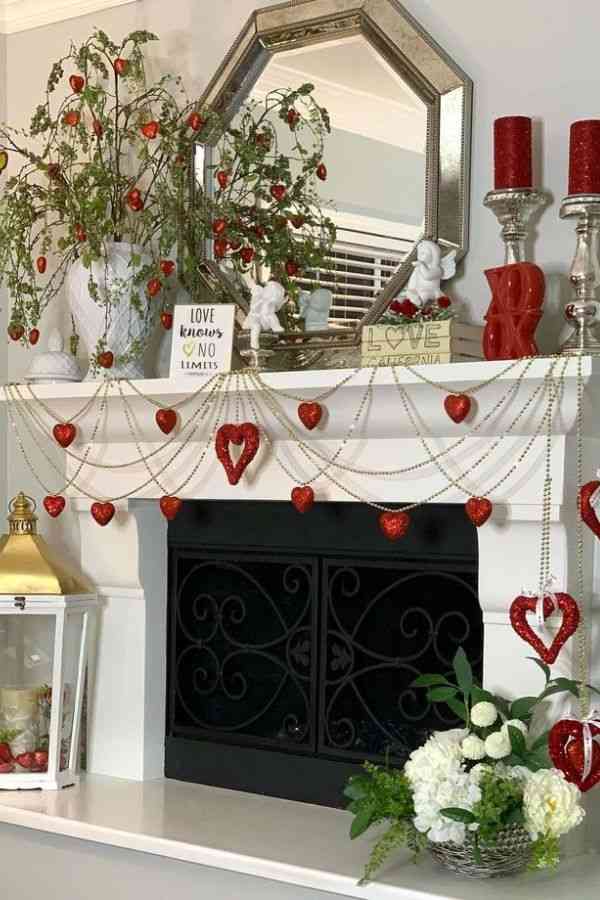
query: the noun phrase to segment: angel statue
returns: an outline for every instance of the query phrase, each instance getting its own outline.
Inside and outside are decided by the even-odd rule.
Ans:
[[[320,330],[328,328],[330,311],[333,299],[333,294],[328,288],[318,288],[311,293],[304,291],[300,292],[298,303],[300,317],[304,319],[305,323],[305,331],[311,331]]]
[[[286,301],[285,291],[282,285],[275,281],[270,281],[264,286],[257,284],[252,287],[250,309],[242,327],[250,330],[250,345],[253,350],[260,350],[260,333],[264,330],[269,330],[273,332],[280,332],[284,330],[276,315]]]
[[[407,298],[417,307],[422,307],[428,302],[437,300],[445,295],[441,288],[441,281],[446,280],[454,276],[456,271],[456,250],[451,251],[442,260],[440,247],[436,242],[429,240],[421,240],[417,247],[417,259],[413,263],[414,270],[411,276],[405,293]]]

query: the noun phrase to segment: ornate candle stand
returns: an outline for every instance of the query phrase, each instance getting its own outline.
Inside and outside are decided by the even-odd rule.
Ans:
[[[574,218],[578,220],[576,227],[577,242],[575,254],[571,267],[569,278],[575,289],[575,299],[565,307],[565,316],[573,326],[573,331],[559,351],[563,354],[575,354],[583,351],[588,354],[600,355],[600,331],[597,318],[597,292],[600,282],[600,194],[579,194],[567,196],[561,203],[560,219]]]
[[[484,198],[484,206],[492,210],[502,227],[501,235],[505,245],[505,265],[526,261],[526,254],[525,243],[528,233],[530,220],[535,211],[540,208],[548,202],[546,195],[541,191],[531,188],[506,188],[489,191]]]

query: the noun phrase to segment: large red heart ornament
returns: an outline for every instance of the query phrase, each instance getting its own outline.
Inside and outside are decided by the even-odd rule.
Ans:
[[[298,407],[298,416],[303,425],[309,430],[313,430],[320,422],[323,414],[323,407],[317,402],[303,402]]]
[[[67,448],[73,441],[76,435],[76,427],[70,423],[59,423],[54,426],[53,431],[53,435],[55,439],[63,448]]]
[[[536,611],[538,597],[518,596],[510,606],[510,619],[512,627],[521,638],[531,645],[538,654],[548,665],[555,662],[564,644],[577,630],[580,620],[580,612],[576,600],[568,593],[558,593],[551,595],[556,599],[556,603],[563,616],[561,625],[549,648],[530,625],[527,619],[527,613]],[[548,618],[555,610],[554,602],[547,594],[544,598],[544,619]]]
[[[566,719],[558,721],[552,728],[549,737],[549,753],[555,767],[564,773],[566,780],[576,785],[582,792],[586,792],[600,782],[600,745],[595,738],[600,735],[600,726],[592,723],[587,723],[593,742],[591,752],[591,770],[585,779],[584,722]]]
[[[217,457],[223,466],[230,484],[235,486],[239,482],[246,468],[256,455],[260,444],[260,433],[255,424],[246,422],[240,425],[224,424],[217,431],[215,442],[215,449]],[[234,464],[230,455],[229,448],[230,442],[237,446],[244,445],[238,461]]]
[[[482,497],[472,497],[465,503],[465,510],[472,523],[477,527],[482,526],[489,518],[493,509],[493,505],[489,499]]]
[[[405,511],[393,512],[390,511],[382,513],[379,517],[379,523],[380,529],[385,537],[391,541],[396,541],[405,535],[410,524],[410,516]]]
[[[179,497],[166,495],[159,499],[159,505],[162,513],[168,521],[173,521],[179,512],[183,504],[183,502]]]
[[[453,394],[446,396],[444,402],[444,407],[449,417],[457,424],[462,422],[469,414],[471,407],[471,398],[465,394]]]
[[[65,507],[66,501],[64,497],[60,495],[47,495],[43,500],[43,505],[47,512],[52,518],[56,518],[61,514]]]
[[[94,502],[91,507],[91,514],[97,523],[102,526],[107,526],[114,516],[115,512],[115,506],[110,502]]]
[[[600,521],[597,516],[596,511],[591,502],[592,497],[596,491],[600,488],[600,481],[594,480],[582,485],[579,498],[579,508],[581,517],[585,523],[598,538],[600,538]]]
[[[168,408],[162,408],[157,410],[155,417],[156,423],[163,433],[167,435],[171,433],[177,424],[177,414],[175,410]]]
[[[304,513],[310,510],[314,503],[315,497],[313,490],[309,485],[294,487],[291,493],[291,500],[297,511],[301,513]]]

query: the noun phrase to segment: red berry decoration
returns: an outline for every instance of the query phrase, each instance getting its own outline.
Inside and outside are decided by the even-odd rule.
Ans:
[[[125,75],[128,69],[129,63],[128,59],[120,58],[116,58],[113,63],[113,67],[116,74],[120,76]]]
[[[33,752],[25,752],[18,755],[15,759],[16,763],[22,768],[29,770],[33,768],[35,764],[35,758]]]
[[[115,513],[115,506],[110,502],[94,502],[91,506],[91,513],[96,522],[103,527],[109,524]]]
[[[205,125],[205,121],[198,112],[193,112],[188,116],[186,124],[193,130],[198,131]]]
[[[465,507],[466,512],[470,520],[476,527],[480,527],[486,523],[492,513],[493,505],[489,499],[482,497],[472,497],[466,502]]]
[[[57,423],[53,429],[53,435],[58,444],[64,448],[66,448],[71,445],[75,438],[77,433],[76,427],[71,423]]]
[[[40,335],[39,329],[34,328],[29,331],[28,338],[30,345],[34,346],[38,343]]]
[[[323,414],[323,407],[317,402],[303,402],[299,404],[297,412],[300,420],[305,427],[309,430],[313,430],[320,422]]]
[[[227,239],[223,238],[217,238],[214,242],[214,253],[217,258],[224,258],[227,252],[229,245]]]
[[[231,242],[230,247],[233,252],[237,252],[241,247],[241,242],[237,240]]]
[[[179,512],[183,504],[183,502],[179,497],[166,495],[160,498],[159,505],[162,513],[168,521],[173,521]]]
[[[551,596],[556,599],[557,608],[563,613],[562,624],[551,643],[548,647],[527,621],[527,613],[536,611],[538,597],[518,596],[510,606],[510,619],[512,627],[521,638],[532,646],[538,654],[548,665],[555,662],[564,644],[577,630],[580,620],[580,612],[577,603],[572,596],[567,593],[556,593]],[[550,595],[546,594],[544,598],[543,615],[545,621],[555,610],[555,605]]]
[[[19,324],[11,324],[7,329],[8,334],[13,341],[19,341],[23,336],[25,331],[23,326]]]
[[[173,323],[173,316],[172,312],[168,311],[163,311],[160,315],[160,320],[163,328],[168,331],[172,329]]]
[[[160,128],[159,124],[156,120],[152,120],[146,123],[145,123],[140,126],[140,130],[143,136],[150,140],[155,139],[159,133]]]
[[[103,368],[108,369],[112,368],[114,361],[114,355],[112,351],[107,350],[100,353],[97,357],[97,364]]]
[[[130,208],[134,211],[141,211],[144,207],[144,202],[139,189],[135,188],[128,192],[127,197],[127,202]]]
[[[381,531],[386,538],[393,542],[403,537],[406,533],[410,524],[410,519],[409,514],[401,511],[397,512],[388,511],[382,513],[379,517],[379,526]]]
[[[44,274],[46,270],[47,266],[47,258],[43,255],[36,258],[36,268],[40,274]]]
[[[230,173],[224,170],[217,170],[216,177],[218,182],[221,189],[224,190],[226,189],[229,183]]]
[[[242,248],[240,252],[240,256],[243,262],[247,265],[251,263],[254,258],[255,254],[255,250],[251,247],[246,246]]]
[[[87,234],[83,226],[79,222],[75,227],[74,232],[76,239],[80,242],[85,242],[87,239]]]
[[[77,126],[80,121],[80,112],[73,110],[69,110],[63,117],[63,122],[66,126],[73,127]]]
[[[596,721],[583,722],[569,719],[565,719],[557,722],[552,728],[549,735],[548,747],[551,760],[556,768],[563,772],[567,781],[576,785],[582,792],[586,792],[600,782],[600,722]],[[586,730],[588,741],[588,749],[586,753]]]
[[[468,415],[471,409],[471,398],[465,394],[458,394],[456,395],[448,395],[444,401],[444,407],[449,417],[457,424],[462,422]]]
[[[10,762],[0,763],[0,775],[10,774],[15,771],[15,764]]]
[[[321,162],[318,166],[316,170],[316,175],[320,180],[325,181],[328,175],[327,169],[324,163]]]
[[[175,261],[168,259],[164,259],[160,261],[160,268],[163,274],[168,277],[174,272],[175,268]]]
[[[440,309],[446,309],[448,308],[453,304],[450,298],[446,296],[443,296],[437,299],[437,304]]]
[[[291,216],[290,221],[295,229],[300,229],[305,223],[304,216],[301,215]]]
[[[286,274],[290,277],[294,277],[299,272],[299,267],[297,263],[293,260],[287,260],[285,264],[285,268]]]
[[[56,518],[61,514],[65,507],[66,501],[64,497],[60,495],[47,495],[43,500],[43,505],[46,511],[52,518]]]
[[[287,190],[286,186],[282,184],[277,184],[270,187],[270,192],[273,197],[277,202],[281,202],[284,198],[286,196]]]
[[[600,520],[598,519],[596,511],[591,501],[593,496],[600,487],[600,481],[593,480],[581,486],[578,502],[581,517],[584,522],[597,537],[600,538]]]
[[[34,754],[34,761],[33,770],[41,772],[47,771],[48,765],[49,754],[47,750],[35,750],[33,756]]]
[[[151,278],[147,283],[147,292],[150,297],[154,297],[160,292],[162,288],[162,284],[159,278]]]
[[[2,742],[0,745],[0,762],[5,763],[11,763],[13,760],[12,751],[11,753],[10,745],[6,742]]]
[[[300,513],[304,513],[310,510],[314,503],[315,497],[313,489],[310,486],[307,485],[293,488],[291,495],[291,501],[296,509]]]
[[[92,126],[95,135],[100,139],[103,135],[104,131],[102,123],[98,119],[94,118]]]
[[[157,410],[155,417],[156,423],[163,433],[167,435],[171,433],[176,426],[178,417],[175,410],[168,408],[162,408]]]
[[[82,76],[73,74],[69,78],[69,84],[73,92],[77,94],[81,93],[85,85],[85,80]]]
[[[255,424],[246,422],[240,425],[228,424],[222,425],[217,432],[215,442],[215,449],[217,457],[223,466],[230,484],[235,486],[239,482],[246,468],[255,457],[260,445],[260,433]],[[231,443],[237,446],[243,445],[242,453],[235,465],[231,458],[229,448]]]
[[[287,113],[286,119],[291,131],[292,130],[295,130],[296,127],[301,117],[301,116],[295,108],[291,107],[290,108]]]
[[[220,218],[213,221],[212,226],[212,230],[215,236],[220,236],[226,231],[227,227],[227,222],[224,218]]]

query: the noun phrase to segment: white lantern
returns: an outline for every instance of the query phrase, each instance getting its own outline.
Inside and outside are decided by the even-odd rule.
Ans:
[[[80,731],[91,620],[98,606],[98,599],[87,579],[61,560],[38,533],[34,502],[21,493],[10,503],[9,534],[0,538],[0,789],[40,789],[55,790],[77,783],[80,751]]]

